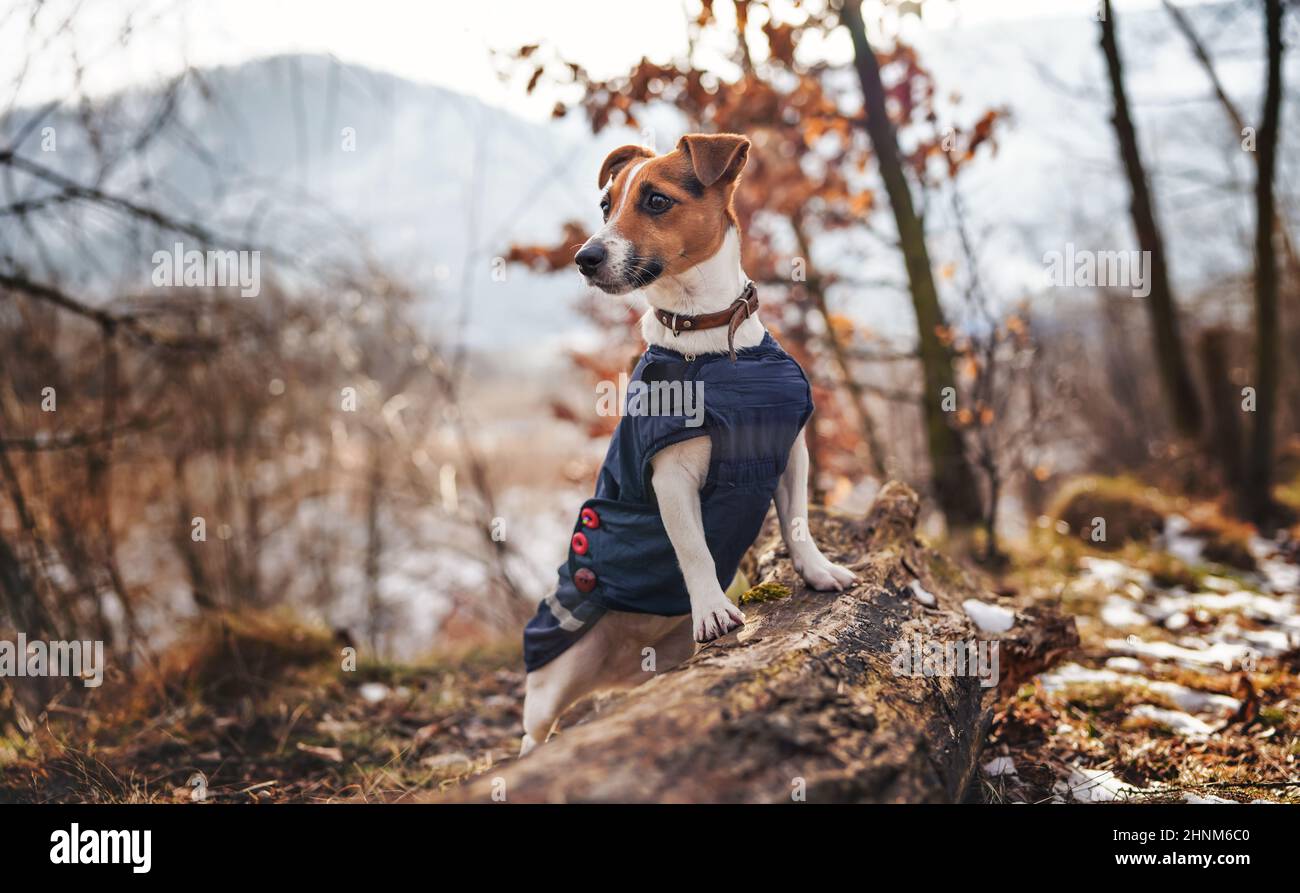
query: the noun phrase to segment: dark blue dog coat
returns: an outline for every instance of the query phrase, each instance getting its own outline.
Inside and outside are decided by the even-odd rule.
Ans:
[[[529,673],[547,664],[585,634],[607,610],[674,616],[691,613],[689,595],[653,495],[651,458],[667,446],[698,436],[711,437],[711,463],[701,497],[704,530],[721,588],[729,586],[743,555],[758,535],[794,442],[813,409],[810,386],[799,366],[768,333],[758,346],[737,351],[735,363],[725,354],[705,354],[693,360],[660,346],[650,346],[631,375],[625,407],[600,471],[594,496],[583,504],[555,592],[543,600],[524,632],[524,659]],[[696,394],[702,399],[703,422],[691,399]],[[668,395],[689,391],[684,399],[666,399]],[[658,387],[662,400],[649,399]]]

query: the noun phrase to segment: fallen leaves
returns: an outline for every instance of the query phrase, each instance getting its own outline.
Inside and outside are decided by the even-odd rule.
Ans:
[[[342,763],[344,758],[341,749],[337,747],[326,747],[309,745],[299,741],[296,746],[300,752],[307,753],[316,756],[333,763]]]

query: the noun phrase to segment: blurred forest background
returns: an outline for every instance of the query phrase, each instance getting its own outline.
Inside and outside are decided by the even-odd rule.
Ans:
[[[1085,3],[1028,16],[979,0],[689,0],[638,11],[676,22],[683,40],[670,53],[589,68],[578,41],[495,41],[485,53],[498,89],[548,109],[539,117],[321,53],[271,55],[106,89],[100,74],[193,27],[181,4],[13,4],[0,15],[0,46],[11,48],[0,92],[0,639],[104,640],[106,681],[0,678],[0,800],[191,800],[386,798],[459,781],[514,753],[521,701],[520,627],[553,584],[575,508],[590,491],[614,419],[596,415],[596,382],[617,379],[640,350],[636,303],[583,290],[571,252],[599,221],[594,176],[607,151],[631,141],[669,152],[682,132],[742,132],[754,146],[737,198],[747,271],[759,286],[765,323],[808,370],[818,408],[811,435],[814,501],[860,513],[887,479],[904,479],[924,494],[926,536],[979,569],[996,591],[1037,592],[1078,616],[1083,646],[999,710],[982,800],[1285,799],[1300,796],[1300,367],[1300,260],[1296,243],[1300,14],[1285,0]],[[155,253],[185,250],[259,252],[261,289],[155,285]],[[1134,251],[1150,264],[1142,282],[1107,279],[1108,260]],[[1056,254],[1099,260],[1101,275],[1048,276]],[[557,23],[591,18],[556,3]]]

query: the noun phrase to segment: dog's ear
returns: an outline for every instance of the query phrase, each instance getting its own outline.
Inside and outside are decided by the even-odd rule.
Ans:
[[[598,188],[603,189],[608,181],[632,160],[639,157],[654,157],[654,152],[642,146],[636,145],[626,145],[612,151],[603,162],[598,179]]]
[[[686,134],[680,140],[676,148],[685,152],[690,158],[696,177],[705,188],[719,181],[734,181],[747,162],[750,142],[746,137],[736,134]]]

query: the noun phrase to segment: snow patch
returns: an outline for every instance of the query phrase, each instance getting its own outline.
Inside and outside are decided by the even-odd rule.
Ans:
[[[1240,709],[1241,704],[1239,700],[1229,696],[1195,690],[1172,682],[1162,681],[1152,681],[1147,687],[1152,691],[1170,700],[1181,710],[1191,713],[1203,713],[1230,716]]]
[[[1171,515],[1165,519],[1164,531],[1162,535],[1163,546],[1165,551],[1187,564],[1198,564],[1203,562],[1204,541],[1199,538],[1188,536],[1187,531],[1193,526],[1188,519],[1180,515]]]
[[[1295,592],[1300,591],[1300,567],[1287,561],[1276,559],[1268,559],[1257,563],[1260,571],[1267,582],[1268,587],[1275,592]]]
[[[1105,647],[1122,655],[1138,656],[1176,662],[1185,666],[1196,667],[1216,666],[1230,670],[1235,665],[1240,665],[1243,659],[1252,658],[1258,652],[1247,644],[1232,644],[1224,642],[1211,644],[1195,639],[1184,639],[1192,648],[1161,641],[1145,641],[1135,636],[1130,636],[1125,639],[1112,639],[1104,641]]]
[[[911,585],[911,589],[916,600],[922,604],[928,606],[933,606],[937,603],[935,596],[922,587],[920,581],[914,580]]]
[[[1055,789],[1058,794],[1071,795],[1077,802],[1109,802],[1128,799],[1134,795],[1149,793],[1147,789],[1133,786],[1117,778],[1111,770],[1095,770],[1072,767],[1066,780],[1057,783]]]
[[[1060,666],[1052,672],[1041,675],[1040,680],[1046,691],[1057,691],[1072,685],[1096,684],[1103,685],[1123,685],[1145,690],[1157,695],[1176,705],[1179,710],[1225,717],[1234,714],[1240,707],[1240,701],[1228,696],[1195,690],[1173,682],[1152,680],[1142,676],[1116,672],[1116,668],[1094,669],[1071,663]],[[1137,662],[1132,658],[1118,658],[1111,661],[1124,660]]]
[[[1002,633],[1011,629],[1015,621],[1014,611],[998,605],[989,604],[976,599],[968,599],[962,603],[963,609],[978,628],[982,631],[989,633]]]
[[[1101,610],[1101,619],[1108,626],[1119,628],[1150,625],[1148,618],[1135,607],[1132,601],[1119,595],[1110,594]]]
[[[1226,593],[1235,591],[1238,587],[1235,581],[1225,578],[1212,575],[1208,575],[1202,579],[1202,583],[1206,588],[1216,592]]]
[[[1143,587],[1151,582],[1150,573],[1115,560],[1085,556],[1080,559],[1080,564],[1083,570],[1082,576],[1090,578],[1113,590],[1118,588],[1128,581]]]
[[[1012,758],[1008,756],[998,756],[982,766],[983,773],[990,777],[1015,776],[1017,772]]]
[[[1131,712],[1131,716],[1147,719],[1167,728],[1174,733],[1191,737],[1205,737],[1213,733],[1214,728],[1200,719],[1178,710],[1170,710],[1147,704],[1136,706]]]
[[[361,698],[368,703],[375,704],[382,702],[390,696],[391,692],[390,688],[385,684],[377,682],[368,682],[360,685],[358,691]]]

